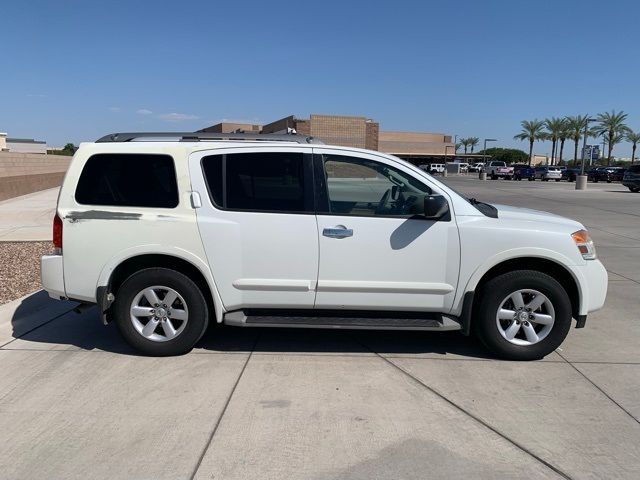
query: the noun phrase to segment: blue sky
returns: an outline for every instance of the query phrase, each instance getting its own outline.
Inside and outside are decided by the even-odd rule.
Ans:
[[[290,2],[241,0],[236,2],[52,1],[3,0],[0,35],[0,130],[14,137],[34,137],[47,140],[51,145],[93,140],[108,132],[138,130],[194,130],[226,119],[265,123],[290,114],[306,117],[311,113],[365,115],[378,121],[387,130],[421,130],[500,139],[498,146],[527,146],[513,140],[521,120],[624,109],[629,114],[628,125],[640,131],[639,1],[548,0],[526,1],[340,1]],[[630,156],[629,145],[616,145],[615,155]],[[536,148],[538,153],[548,153],[549,144]]]

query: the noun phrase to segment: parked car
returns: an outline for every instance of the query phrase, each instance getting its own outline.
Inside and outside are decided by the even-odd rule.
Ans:
[[[623,177],[622,184],[627,187],[628,187],[631,192],[640,192],[640,165],[631,165],[625,172]]]
[[[558,183],[561,179],[561,172],[559,168],[555,166],[540,166],[535,168],[535,178],[544,181],[554,180]]]
[[[105,324],[114,321],[126,341],[147,355],[167,356],[187,353],[205,333],[209,321],[244,327],[265,326],[395,329],[474,332],[499,357],[522,360],[538,359],[554,351],[566,337],[574,317],[577,327],[584,327],[587,314],[603,307],[607,289],[607,272],[597,259],[594,244],[582,223],[555,215],[467,199],[414,165],[382,152],[324,145],[306,136],[202,133],[117,133],[81,145],[71,161],[60,192],[53,222],[54,253],[41,258],[42,284],[51,297],[95,305]]]
[[[484,169],[484,163],[482,162],[478,162],[469,166],[469,172],[476,172],[478,173],[483,171]]]
[[[602,181],[609,183],[616,181],[622,181],[624,175],[625,169],[621,167],[598,167],[594,169],[589,172],[588,179],[596,183]]]
[[[493,180],[500,178],[504,178],[505,180],[509,180],[513,177],[514,171],[513,167],[508,166],[504,161],[490,161],[485,164],[484,170],[487,174]]]
[[[513,178],[519,181],[523,179],[527,179],[527,180],[531,181],[535,180],[535,170],[534,168],[524,164],[514,164],[513,167]]]
[[[441,174],[443,173],[445,169],[445,165],[443,164],[437,164],[434,163],[430,164],[424,164],[419,166],[419,168],[432,174],[432,175]]]
[[[561,171],[561,179],[569,182],[573,182],[576,181],[576,177],[581,174],[581,168],[575,167],[571,167],[573,168],[567,168]]]
[[[459,168],[459,172],[462,173],[468,173],[469,169],[469,164],[460,162],[459,164],[458,162]]]

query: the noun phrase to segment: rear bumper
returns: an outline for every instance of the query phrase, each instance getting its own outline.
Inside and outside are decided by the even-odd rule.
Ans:
[[[627,179],[622,181],[622,185],[626,187],[639,188],[640,188],[640,179]]]
[[[48,292],[49,296],[56,299],[66,298],[66,294],[64,286],[63,263],[63,255],[46,255],[41,257],[41,281],[43,289]]]

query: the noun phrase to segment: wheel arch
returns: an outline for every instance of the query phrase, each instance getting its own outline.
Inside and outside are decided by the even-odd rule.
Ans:
[[[565,265],[556,260],[544,257],[528,256],[522,256],[503,260],[482,271],[476,272],[468,282],[463,300],[463,311],[461,316],[465,321],[466,325],[464,330],[469,331],[472,313],[477,307],[483,286],[491,279],[501,274],[516,270],[532,270],[547,274],[551,276],[563,285],[571,301],[572,313],[573,318],[579,319],[581,302],[583,295],[580,284],[573,271]],[[469,297],[470,293],[473,297],[471,301]]]
[[[112,314],[111,307],[118,290],[126,278],[136,272],[146,268],[167,268],[184,274],[197,284],[206,299],[209,310],[214,312],[217,322],[221,320],[223,312],[223,306],[211,274],[206,265],[198,265],[198,261],[171,253],[138,253],[121,258],[109,267],[104,269],[100,277],[99,285],[96,292],[96,301],[101,312],[104,323],[110,323]]]

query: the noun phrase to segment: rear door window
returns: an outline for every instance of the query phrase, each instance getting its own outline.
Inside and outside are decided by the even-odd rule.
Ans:
[[[82,171],[76,188],[75,197],[78,203],[88,205],[134,207],[171,208],[178,206],[179,200],[174,161],[171,156],[162,154],[95,154],[88,159]]]
[[[258,152],[254,153],[235,153],[223,155],[211,155],[202,158],[202,165],[211,199],[218,208],[231,210],[296,213],[314,213],[313,191],[310,155],[307,161],[303,153],[285,152]]]

